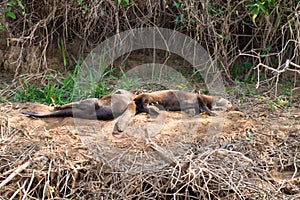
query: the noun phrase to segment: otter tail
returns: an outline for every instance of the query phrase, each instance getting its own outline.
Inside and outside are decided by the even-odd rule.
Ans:
[[[27,116],[28,117],[35,117],[39,118],[52,117],[69,117],[67,116],[73,117],[73,115],[72,108],[66,108],[68,109],[60,110],[56,111],[47,113],[31,111],[25,112],[21,114],[23,114]]]

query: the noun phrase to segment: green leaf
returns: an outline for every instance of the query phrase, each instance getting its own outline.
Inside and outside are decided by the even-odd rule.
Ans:
[[[246,7],[252,7],[256,6],[256,3],[254,2],[248,2],[250,3],[246,3],[245,6]]]
[[[66,67],[67,63],[66,55],[65,48],[63,40],[61,40],[61,50],[63,61],[64,67]]]
[[[195,24],[195,19],[194,18],[190,18],[190,22],[191,24]]]
[[[179,23],[180,22],[182,21],[183,15],[184,14],[181,14],[177,16],[175,20],[175,25],[177,26]]]
[[[16,0],[12,1],[11,1],[6,4],[9,8],[10,7],[14,5],[16,5]]]
[[[255,20],[258,15],[259,11],[258,7],[256,7],[251,10],[252,16],[252,20],[255,24]]]
[[[271,46],[269,43],[266,47],[266,48],[263,49],[261,55],[261,57],[265,57],[267,53],[271,50]]]
[[[185,88],[184,87],[184,86],[181,82],[177,87],[179,89]]]
[[[252,15],[252,20],[255,24],[255,20],[258,14],[256,13]]]
[[[219,14],[224,14],[225,12],[220,8],[217,9],[217,10]]]
[[[182,4],[178,2],[177,2],[173,2],[172,6],[177,7],[178,7]]]
[[[243,68],[241,69],[250,70],[252,68],[253,64],[250,62],[244,61],[246,62],[243,62],[241,66]]]
[[[262,13],[267,13],[267,11],[266,7],[262,4],[258,4],[259,6],[258,5],[259,10],[262,10],[264,12]]]
[[[19,7],[23,10],[25,9],[25,7],[21,0],[18,0],[17,2]]]
[[[278,28],[281,22],[281,15],[279,12],[276,18],[275,25],[276,30]]]
[[[82,7],[82,13],[85,14],[87,13],[88,9],[88,5],[86,4],[85,3]]]
[[[16,19],[16,17],[15,13],[14,13],[10,10],[8,8],[5,12],[6,16],[7,16],[13,19]]]
[[[124,0],[125,5],[128,6],[129,4],[129,0]]]

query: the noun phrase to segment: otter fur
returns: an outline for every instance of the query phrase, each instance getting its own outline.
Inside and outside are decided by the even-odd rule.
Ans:
[[[115,129],[119,131],[123,131],[131,118],[131,117],[135,115],[135,105],[133,101],[135,95],[130,92],[125,90],[119,89],[115,93],[111,94],[105,96],[100,99],[94,98],[90,98],[76,102],[71,103],[59,106],[56,106],[52,112],[43,113],[31,111],[22,113],[29,117],[45,118],[46,117],[72,117],[85,119],[96,120],[111,120],[123,115],[125,116],[120,118],[115,125]]]
[[[136,112],[139,113],[143,112],[150,113],[149,105],[155,105],[159,108],[168,111],[184,111],[188,110],[193,109],[195,110],[195,114],[198,114],[202,112],[206,113],[211,116],[216,114],[211,111],[213,106],[222,98],[200,94],[192,93],[184,91],[176,90],[162,90],[164,91],[159,91],[151,93],[144,93],[137,95],[134,99],[136,106]]]

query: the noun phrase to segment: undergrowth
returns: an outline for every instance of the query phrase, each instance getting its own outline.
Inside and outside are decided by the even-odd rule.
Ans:
[[[82,67],[77,63],[73,72],[69,73],[65,75],[59,72],[51,72],[45,76],[45,80],[44,83],[39,83],[32,81],[30,83],[25,75],[21,80],[19,85],[8,100],[19,102],[35,102],[39,103],[55,105],[59,105],[69,103],[73,101],[77,101],[86,98],[93,97],[100,98],[106,94],[108,89],[107,83],[108,81],[108,77],[104,75],[104,77],[100,80],[96,78],[101,72],[90,69],[89,77],[87,77],[83,80],[78,78],[78,72]],[[86,84],[86,87],[80,87],[81,84]],[[110,80],[115,77],[110,76]],[[105,74],[109,74],[109,70]]]
[[[76,0],[65,1],[5,0],[0,3],[0,33],[6,31],[11,40],[11,47],[22,47],[19,58],[27,57],[21,54],[28,48],[37,47],[42,52],[38,62],[42,69],[48,70],[47,55],[51,45],[61,50],[62,66],[65,70],[70,63],[70,56],[73,52],[73,43],[80,43],[80,48],[74,51],[83,57],[82,52],[92,49],[107,38],[120,32],[142,27],[162,27],[176,30],[193,38],[205,48],[211,57],[218,61],[220,69],[223,69],[223,75],[234,84],[237,80],[247,84],[259,82],[272,87],[286,73],[299,77],[299,44],[298,39],[300,35],[299,22],[299,15],[295,11],[299,10],[300,5],[299,1],[252,0],[234,1],[226,3],[220,0],[212,1],[182,1],[178,0],[166,1],[138,1],[120,0],[98,1]],[[114,90],[111,82],[116,81],[116,77],[106,76],[99,81],[98,78],[87,77],[87,87],[77,87],[82,84],[76,79],[76,69],[75,71],[63,78],[63,74],[48,75],[41,83],[28,82],[25,76],[20,82],[18,88],[10,99],[14,101],[35,101],[50,104],[60,104],[88,97],[100,97]],[[122,88],[129,88],[139,80],[131,80],[122,83]],[[277,94],[277,85],[274,96],[280,96],[280,92],[290,97],[290,89],[284,89]],[[20,70],[24,64],[20,62],[14,73],[18,75],[25,73]],[[246,88],[245,93],[253,95],[261,95],[259,92]],[[298,79],[292,80],[294,88],[299,86]],[[25,72],[31,71],[28,62]],[[181,74],[186,73],[186,68],[182,68]],[[92,76],[98,72],[91,71]],[[184,86],[178,85],[178,89]],[[119,70],[110,68],[108,70]],[[0,101],[4,101],[2,96]]]
[[[7,100],[15,102],[33,102],[51,105],[60,105],[92,97],[99,98],[110,93],[119,88],[125,89],[134,92],[152,91],[170,89],[162,85],[149,82],[145,83],[138,89],[142,91],[133,91],[132,88],[138,88],[135,86],[139,85],[139,79],[130,79],[122,69],[120,69],[120,74],[122,81],[117,82],[121,78],[116,76],[111,68],[106,70],[101,80],[97,79],[100,72],[90,69],[90,76],[85,78],[83,84],[82,79],[78,79],[77,74],[81,67],[78,63],[73,71],[73,72],[65,74],[58,72],[52,72],[46,75],[44,83],[39,83],[27,80],[26,75],[19,81],[20,83],[14,91],[12,96],[8,98],[2,97],[0,99],[0,103]],[[290,107],[296,100],[292,98],[293,92],[291,83],[287,82],[279,84],[280,88],[279,93],[273,97],[269,96],[268,90],[264,90],[263,88],[255,89],[255,82],[250,82],[236,81],[234,87],[228,86],[226,92],[231,96],[239,96],[240,103],[247,102],[247,96],[255,97],[262,100],[266,97],[268,97],[269,107],[271,110],[277,107]],[[200,93],[209,94],[206,90],[202,90]],[[174,89],[181,89],[178,82],[178,88],[171,88]],[[193,77],[192,78],[197,79],[197,77]]]
[[[256,67],[261,72],[271,76],[275,73],[292,72],[299,73],[299,54],[294,50],[298,48],[299,28],[299,16],[296,11],[299,10],[300,5],[299,1],[252,0],[234,1],[227,3],[219,0],[213,1],[182,1],[178,0],[166,1],[138,1],[120,0],[98,1],[77,0],[63,1],[42,1],[32,0],[28,1],[20,0],[7,0],[0,3],[0,31],[3,29],[12,35],[14,39],[18,38],[18,45],[30,48],[34,46],[41,48],[43,56],[40,56],[39,64],[46,68],[48,67],[46,57],[47,49],[51,43],[56,47],[60,48],[63,60],[63,67],[67,66],[68,56],[72,48],[69,43],[77,42],[81,44],[80,49],[76,49],[78,54],[87,49],[91,49],[109,37],[123,31],[144,27],[162,27],[176,30],[191,37],[203,45],[212,57],[219,62],[229,79],[242,78],[243,80],[254,79]],[[288,59],[292,62],[288,68],[284,64]]]

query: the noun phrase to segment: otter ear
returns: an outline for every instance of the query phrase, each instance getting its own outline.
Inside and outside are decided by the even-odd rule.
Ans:
[[[137,110],[141,108],[142,106],[142,98],[139,94],[137,97],[133,99],[134,102],[136,106]]]
[[[135,97],[134,100],[135,103],[140,103],[138,104],[142,103],[144,98],[143,95],[139,95]]]
[[[134,94],[129,91],[123,89],[119,89],[115,91],[114,94],[119,94],[124,95],[130,97],[134,96]]]

